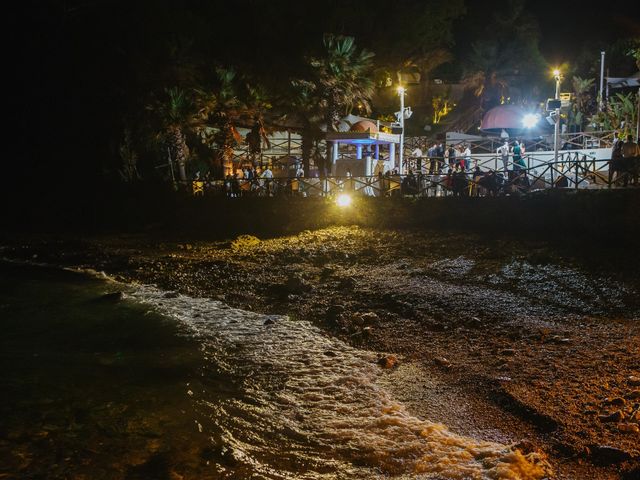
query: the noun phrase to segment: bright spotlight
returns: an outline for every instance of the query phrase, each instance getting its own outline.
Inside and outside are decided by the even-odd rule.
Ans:
[[[405,88],[402,86],[398,86],[397,89],[398,94],[403,95],[405,92]]]
[[[347,207],[351,205],[352,199],[350,195],[344,193],[337,195],[336,201],[336,205],[340,207]]]
[[[559,69],[554,69],[552,73],[556,77],[560,76],[561,73]]]
[[[524,116],[522,122],[524,127],[527,128],[531,128],[535,127],[540,119],[540,115],[539,114],[535,114],[529,113]]]

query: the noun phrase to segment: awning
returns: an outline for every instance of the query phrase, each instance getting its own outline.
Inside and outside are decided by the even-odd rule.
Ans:
[[[607,85],[611,88],[640,88],[640,71],[634,75],[630,77],[607,77]]]

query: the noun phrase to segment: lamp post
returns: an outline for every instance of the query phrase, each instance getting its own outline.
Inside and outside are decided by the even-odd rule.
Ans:
[[[558,160],[559,142],[560,111],[560,107],[555,109],[554,141],[554,165],[556,165]],[[560,84],[562,76],[559,69],[555,69],[553,72],[556,81],[555,96],[555,100],[559,100],[560,90]]]
[[[399,149],[399,174],[402,175],[403,171],[403,154],[404,132],[404,109],[405,111],[404,102],[404,98],[406,90],[403,86],[399,86],[397,90],[400,97],[400,114],[399,119],[401,130],[400,142]]]
[[[600,80],[599,98],[598,105],[598,112],[602,112],[603,108],[603,96],[604,74],[604,67],[605,55],[605,51],[601,51],[601,57]]]

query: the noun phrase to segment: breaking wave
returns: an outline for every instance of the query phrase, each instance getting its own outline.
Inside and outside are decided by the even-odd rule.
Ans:
[[[202,374],[203,382],[187,392],[193,399],[198,417],[196,421],[198,430],[218,432],[223,444],[223,461],[216,460],[212,466],[220,478],[304,478],[308,479],[381,477],[439,479],[539,479],[548,474],[548,465],[537,453],[525,455],[511,446],[468,438],[449,431],[446,426],[418,418],[391,397],[377,380],[386,373],[376,365],[376,354],[353,348],[304,321],[295,321],[283,316],[269,316],[230,308],[219,302],[164,292],[154,287],[137,285],[130,293],[131,297],[176,320],[184,326],[185,334],[197,340],[206,361]],[[207,389],[207,376],[224,377],[233,387],[228,395],[215,394]]]

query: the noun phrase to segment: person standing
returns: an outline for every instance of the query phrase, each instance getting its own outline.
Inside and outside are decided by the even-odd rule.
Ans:
[[[640,147],[637,143],[633,141],[633,136],[628,133],[626,140],[622,146],[622,154],[624,165],[625,175],[623,181],[623,186],[627,186],[629,178],[634,185],[638,185],[638,181],[640,166]]]
[[[464,144],[464,149],[462,153],[463,158],[464,158],[465,169],[468,173],[471,169],[471,152],[469,144]]]
[[[508,166],[510,150],[509,144],[508,140],[505,140],[503,145],[497,149],[498,158],[500,158],[502,162],[504,175],[507,176],[508,172]]]
[[[436,151],[436,173],[440,170],[444,170],[444,162],[445,152],[444,145],[441,141],[437,146]]]
[[[273,177],[273,173],[269,166],[268,165],[262,173],[261,176],[262,180],[263,178],[263,183],[265,188],[265,192],[267,196],[271,196],[273,188],[272,182]]]
[[[513,154],[513,158],[514,170],[523,168],[527,168],[522,158],[522,148],[520,143],[516,140],[512,150]]]
[[[455,170],[457,152],[453,145],[450,145],[445,154],[449,167],[450,170]]]
[[[615,149],[616,145],[622,141],[619,136],[619,132],[617,131],[616,130],[613,134],[612,147],[612,149]]]
[[[428,171],[429,175],[433,175],[437,170],[437,161],[435,157],[437,156],[437,144],[433,142],[433,145],[428,149],[427,153],[429,160],[429,169]]]

